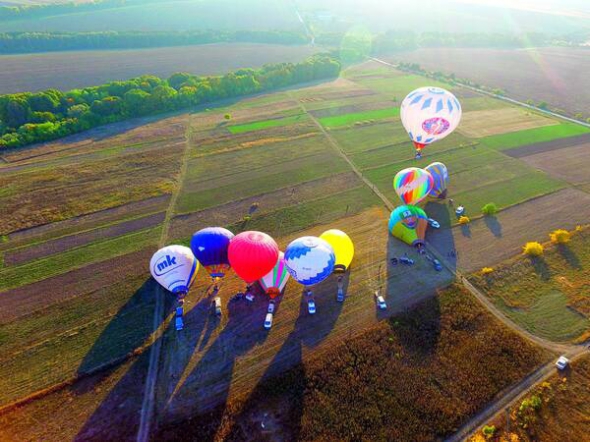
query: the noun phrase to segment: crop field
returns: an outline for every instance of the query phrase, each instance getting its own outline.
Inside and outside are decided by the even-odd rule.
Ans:
[[[510,317],[530,331],[540,336],[559,341],[575,340],[581,336],[590,337],[590,292],[588,283],[590,264],[590,239],[588,229],[574,233],[571,241],[567,244],[548,247],[542,258],[534,259],[519,257],[498,265],[492,274],[487,275],[475,274],[472,280],[487,293],[492,301]],[[549,238],[536,238],[542,241]]]
[[[359,438],[374,440],[435,440],[451,434],[465,418],[482,406],[501,390],[519,379],[549,356],[496,322],[485,310],[457,286],[451,286],[419,304],[416,308],[383,321],[360,334],[351,336],[325,350],[321,358],[307,359],[307,350],[311,343],[302,336],[307,318],[301,317],[251,395],[239,397],[233,385],[227,403],[206,415],[193,417],[182,425],[165,425],[157,436],[169,441],[192,433],[205,440],[239,440],[268,438],[274,440],[345,440]],[[281,359],[291,346],[298,354],[299,364],[285,373]],[[239,357],[233,370],[235,377],[246,376]],[[347,310],[350,299],[346,301],[341,315]],[[272,331],[264,345],[274,338]]]
[[[367,64],[352,67],[338,80],[220,103],[188,114],[118,123],[54,142],[3,153],[0,168],[0,238],[0,406],[72,380],[108,362],[132,359],[100,377],[94,375],[6,413],[37,420],[60,399],[80,404],[79,415],[66,406],[56,422],[72,421],[64,433],[83,440],[94,427],[97,437],[129,439],[142,403],[139,384],[143,383],[156,291],[145,266],[162,240],[187,245],[192,232],[209,225],[224,225],[233,231],[262,230],[276,238],[282,248],[301,234],[317,234],[333,226],[347,231],[355,243],[356,258],[347,280],[347,298],[343,304],[335,302],[336,284],[333,276],[314,290],[319,314],[308,316],[301,289],[291,281],[278,306],[271,332],[262,330],[266,301],[260,294],[252,305],[228,300],[243,284],[230,275],[222,285],[223,317],[217,321],[210,313],[209,282],[203,270],[187,299],[186,330],[180,335],[172,330],[167,320],[160,324],[162,351],[156,396],[157,419],[161,426],[257,394],[261,380],[310,364],[324,364],[324,355],[373,327],[396,328],[388,318],[428,298],[454,280],[450,271],[436,272],[423,256],[391,237],[385,228],[389,215],[375,188],[394,204],[398,201],[391,184],[394,174],[404,168],[442,160],[450,170],[449,196],[466,207],[473,223],[460,227],[447,201],[427,202],[426,211],[440,222],[443,228],[427,232],[429,245],[453,268],[469,272],[514,256],[525,241],[543,239],[554,228],[573,228],[590,220],[590,194],[583,189],[590,182],[582,172],[566,177],[575,157],[583,154],[587,131],[556,120],[524,115],[537,123],[552,125],[497,135],[457,132],[425,150],[425,157],[417,162],[398,115],[399,102],[413,87],[431,84],[430,80]],[[518,108],[456,88],[467,113],[509,111],[516,119]],[[109,410],[125,399],[127,388],[136,400],[125,401],[124,409],[130,423],[119,436],[108,422]],[[462,420],[476,411],[500,390],[489,391],[460,403]],[[79,382],[110,391],[93,399],[87,394],[74,392]],[[406,253],[417,260],[413,267],[390,265],[388,258]],[[32,428],[31,439],[51,439],[57,427]],[[387,296],[388,310],[379,314],[372,297],[377,289]],[[480,208],[492,201],[501,209],[495,218],[480,218]],[[435,429],[425,429],[426,434],[448,434],[460,421],[446,421]],[[525,372],[522,364],[501,384],[507,386]],[[338,438],[340,433],[316,433],[305,427],[311,438]],[[529,369],[543,358],[531,348]],[[491,321],[483,333],[493,333],[499,325]],[[317,401],[317,392],[309,391],[309,401]],[[448,254],[452,249],[460,252],[452,259]],[[308,422],[319,422],[312,412]],[[568,333],[581,329],[574,323]]]
[[[554,120],[523,109],[519,109],[514,107],[489,110],[484,110],[465,112],[462,116],[459,132],[470,138],[477,138],[525,130],[540,127],[556,125],[558,122]]]
[[[508,95],[523,101],[531,99],[536,103],[544,101],[554,108],[564,109],[571,115],[580,112],[586,117],[590,117],[590,79],[584,73],[590,69],[590,60],[586,49],[581,48],[549,47],[551,48],[509,49],[455,48],[427,48],[390,57],[381,57],[387,60],[394,59],[401,61],[420,63],[425,69],[441,71],[448,74],[453,73],[460,78],[466,78],[477,83],[491,87],[504,89]]]
[[[229,43],[192,46],[131,50],[58,52],[41,54],[0,55],[0,94],[44,90],[50,88],[65,90],[96,85],[116,80],[125,80],[145,74],[167,77],[176,72],[187,72],[198,75],[214,75],[245,67],[259,67],[266,63],[289,62],[298,62],[318,51],[316,47],[244,43]]]

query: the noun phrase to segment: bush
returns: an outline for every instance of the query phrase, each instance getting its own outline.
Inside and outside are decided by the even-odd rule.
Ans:
[[[496,427],[493,425],[487,425],[483,427],[482,432],[486,437],[486,438],[490,438],[493,437],[493,436],[496,431]]]
[[[484,267],[483,269],[482,267],[481,273],[484,275],[492,273],[494,270],[493,268],[489,267]]]
[[[483,206],[481,210],[484,215],[489,216],[495,215],[498,211],[498,209],[495,203],[491,202]]]
[[[231,118],[231,114],[228,113],[224,115],[224,119],[226,120],[230,120]]]
[[[470,223],[470,218],[466,216],[461,216],[458,221],[460,223],[458,224],[464,225]]]
[[[544,253],[544,249],[543,245],[538,242],[527,242],[523,248],[523,254],[530,256],[540,256]]]
[[[557,244],[563,244],[569,242],[571,238],[571,235],[569,231],[562,229],[557,229],[549,235],[552,242],[552,243]]]

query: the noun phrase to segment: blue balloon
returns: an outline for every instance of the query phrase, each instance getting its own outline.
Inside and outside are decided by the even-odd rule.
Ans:
[[[198,231],[192,236],[191,243],[191,250],[197,259],[213,278],[223,278],[230,267],[228,256],[228,249],[230,242],[234,236],[233,232],[221,227],[208,227]]]
[[[291,242],[284,251],[284,260],[288,270],[292,277],[300,283],[307,286],[316,284],[324,280],[333,272],[335,263],[335,254],[333,249],[327,241],[316,237],[309,236],[299,238]]]

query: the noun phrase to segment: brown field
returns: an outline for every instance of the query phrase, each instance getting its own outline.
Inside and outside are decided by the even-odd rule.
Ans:
[[[573,147],[590,142],[590,134],[585,134],[583,135],[575,136],[553,140],[552,141],[542,142],[504,150],[503,153],[514,158],[520,158],[532,155],[544,153],[566,148]],[[554,154],[559,156],[559,151]]]
[[[556,151],[545,152],[522,157],[521,159],[530,165],[539,169],[543,170],[549,174],[575,185],[590,183],[590,143],[575,145],[577,146],[563,148]]]
[[[552,107],[563,109],[572,114],[582,112],[586,117],[590,117],[590,77],[586,74],[590,69],[590,60],[587,49],[563,48],[533,48],[524,50],[468,48],[433,48],[421,49],[386,58],[401,61],[418,63],[428,70],[437,70],[447,73],[453,73],[460,78],[466,78],[477,83],[491,87],[504,89],[509,96],[524,101],[532,98],[535,102],[546,101]]]
[[[555,229],[562,228],[571,230],[578,225],[587,223],[590,218],[590,194],[570,188],[534,199],[502,211],[495,217],[485,217],[473,221],[467,226],[459,226],[449,229],[435,230],[429,233],[428,242],[454,267],[464,272],[479,271],[482,267],[492,265],[519,253],[526,241],[545,241],[549,232]],[[447,253],[455,249],[459,252],[457,258],[450,258]]]
[[[208,282],[202,279],[189,298],[191,310],[187,314],[185,333],[180,337],[173,333],[166,337],[166,352],[160,379],[171,381],[162,383],[158,401],[162,418],[167,421],[188,417],[197,412],[209,409],[225,399],[251,390],[271,363],[277,372],[292,366],[311,353],[316,354],[332,347],[344,339],[434,293],[436,287],[449,282],[452,276],[446,272],[436,273],[426,260],[414,253],[418,263],[413,267],[391,267],[387,265],[386,257],[409,251],[405,245],[391,239],[383,227],[387,214],[385,210],[375,208],[360,214],[329,223],[346,231],[355,243],[355,260],[347,281],[347,298],[342,305],[335,301],[336,284],[334,276],[314,289],[318,312],[316,316],[309,316],[302,298],[301,287],[291,281],[278,306],[272,330],[268,333],[262,328],[267,301],[267,297],[261,294],[253,305],[246,305],[244,301],[227,303],[228,298],[244,284],[233,278],[225,282],[220,294],[224,308],[223,317],[220,322],[211,317],[210,300],[202,297]],[[299,232],[277,240],[283,248],[291,239],[304,234],[319,234],[329,226],[321,225],[304,232]],[[388,311],[381,313],[376,310],[373,294],[380,288],[388,301]]]
[[[310,358],[307,351],[311,343],[302,338],[303,327],[308,318],[301,317],[249,396],[240,397],[238,388],[233,382],[223,404],[210,413],[191,417],[186,422],[163,424],[156,436],[160,440],[185,440],[194,436],[200,440],[231,441],[254,440],[439,440],[449,435],[469,416],[476,412],[505,388],[516,382],[550,356],[500,324],[461,288],[453,286],[423,301],[413,309],[381,322],[362,333],[346,337],[328,346],[322,344]],[[244,367],[249,358],[240,356],[233,365],[217,376],[247,377]],[[294,368],[284,373],[283,359],[289,351],[300,361]],[[242,335],[223,342],[241,351],[245,350],[241,344],[246,338]],[[181,392],[187,386],[181,381],[178,386]],[[264,345],[273,338],[272,330]],[[256,381],[252,379],[249,391]]]
[[[586,355],[571,365],[571,369],[564,376],[557,373],[546,382],[532,390],[529,394],[510,409],[508,416],[498,417],[489,423],[495,426],[498,440],[507,440],[515,434],[522,442],[545,441],[586,441],[590,432],[590,356]],[[525,400],[529,401],[535,396],[539,397],[542,403],[540,409],[534,411],[529,405],[524,412],[519,410]]]
[[[59,238],[28,247],[11,250],[4,254],[4,266],[20,265],[29,261],[64,252],[76,247],[79,247],[100,239],[104,239],[124,235],[136,231],[154,227],[160,224],[164,221],[165,215],[164,211],[152,215],[127,221],[110,226],[96,229],[87,232],[79,233]]]
[[[259,67],[266,63],[287,62],[298,62],[318,51],[317,47],[230,43],[193,46],[134,50],[62,52],[39,54],[15,55],[0,55],[0,94],[28,91],[36,91],[52,88],[67,90],[97,85],[111,81],[124,80],[146,74],[167,77],[176,72],[187,72],[198,75],[209,75],[222,74],[228,71],[246,67]]]
[[[458,131],[464,135],[471,138],[478,138],[540,127],[559,124],[555,120],[535,114],[520,108],[512,107],[496,110],[484,110],[467,112],[462,115],[461,124]]]

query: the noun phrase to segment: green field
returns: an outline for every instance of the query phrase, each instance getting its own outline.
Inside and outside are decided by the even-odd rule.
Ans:
[[[350,125],[359,122],[370,120],[380,120],[399,116],[399,107],[394,107],[392,108],[382,109],[352,113],[321,118],[319,120],[324,127],[329,128],[336,128]]]
[[[586,128],[582,126],[567,122],[562,122],[558,125],[548,126],[486,137],[479,139],[480,143],[485,146],[496,149],[503,150],[536,143],[549,141],[589,133],[590,129]]]

